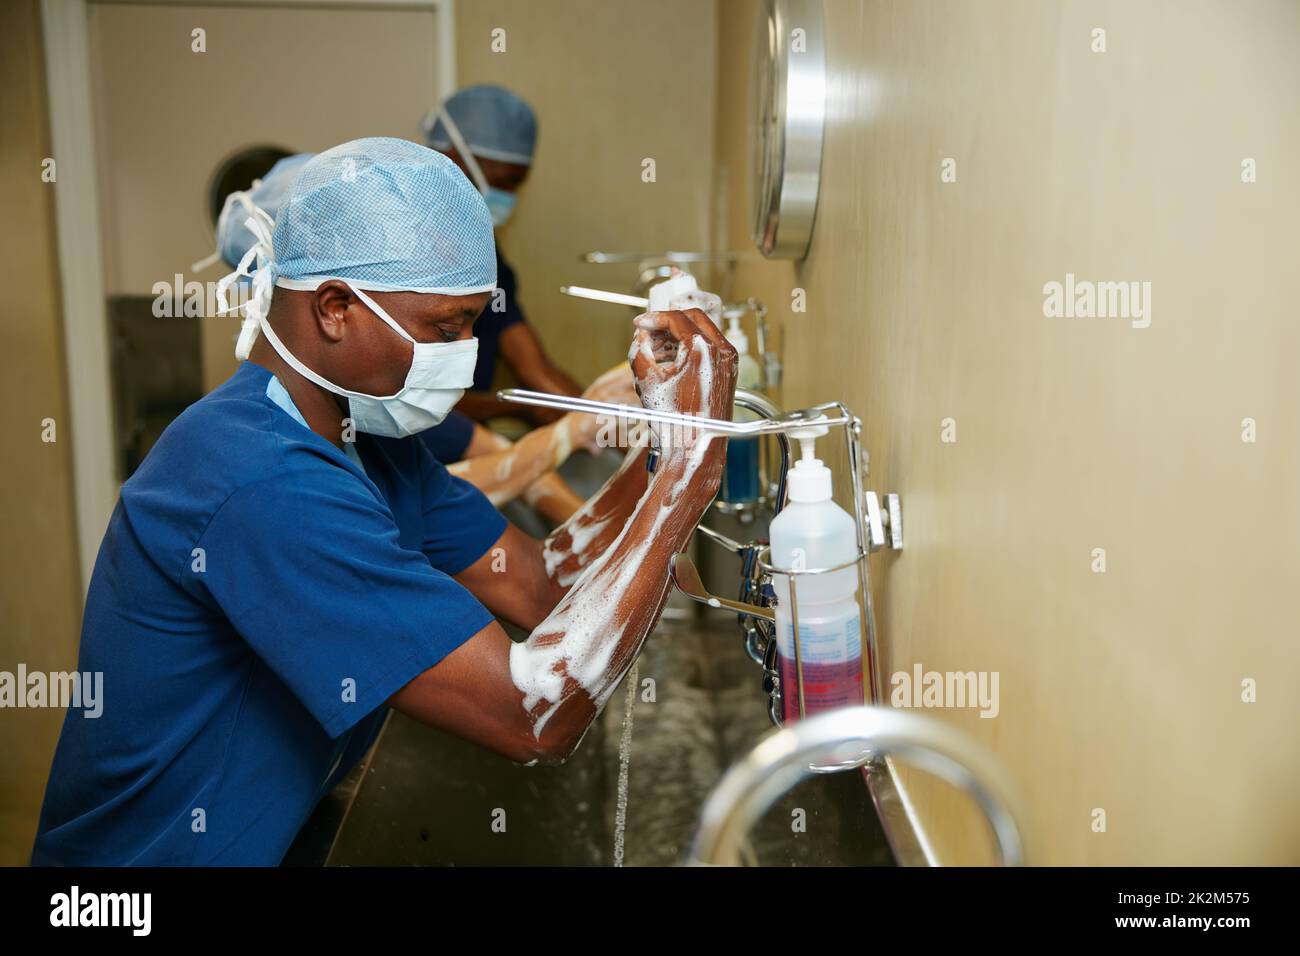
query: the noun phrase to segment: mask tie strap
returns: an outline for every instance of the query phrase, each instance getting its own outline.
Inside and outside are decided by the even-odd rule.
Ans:
[[[197,261],[191,265],[191,271],[195,273],[200,273],[221,261],[222,255],[220,251],[215,251],[203,259]]]
[[[439,111],[439,117],[443,124],[458,153],[462,158],[469,170],[476,187],[481,194],[487,196],[489,185],[477,162],[457,125],[451,118],[444,105]]]
[[[357,297],[373,312],[383,321],[391,327],[400,336],[413,344],[417,344],[415,339],[404,329],[381,307],[369,296],[350,282],[347,282],[348,286]]]
[[[247,359],[258,336],[262,321],[268,313],[275,282],[275,269],[272,233],[274,222],[263,210],[254,206],[251,215],[244,224],[254,236],[256,241],[245,254],[234,271],[218,282],[216,294],[220,308],[218,314],[239,310],[241,304],[229,305],[226,295],[228,289],[241,278],[246,277],[252,281],[252,295],[242,304],[244,319],[235,350],[236,358],[242,361]],[[256,271],[249,271],[255,259],[257,266]]]

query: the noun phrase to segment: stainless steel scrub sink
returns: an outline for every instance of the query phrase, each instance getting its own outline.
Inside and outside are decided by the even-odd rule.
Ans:
[[[287,856],[286,865],[668,865],[680,863],[688,851],[705,799],[728,767],[772,729],[759,669],[745,652],[735,616],[702,609],[674,593],[663,620],[649,638],[637,663],[571,759],[560,768],[524,767],[394,712],[371,755],[319,808]],[[862,774],[853,772],[815,777],[789,792],[751,833],[757,863],[768,865],[893,864]],[[618,466],[617,454],[574,455],[560,472],[582,497],[591,496]],[[702,562],[725,594],[735,589],[735,561]],[[527,508],[508,509],[511,519],[540,538],[548,529],[530,526]],[[629,711],[628,686],[638,690]],[[648,699],[647,680],[653,680],[653,703]],[[792,831],[797,818],[803,832]]]
[[[525,768],[394,712],[369,759],[317,814],[286,860],[286,864],[377,865],[669,865],[682,861],[696,828],[701,806],[728,766],[771,729],[755,667],[744,652],[732,617],[718,614],[696,619],[689,610],[674,605],[648,641],[639,661],[569,762],[558,768]],[[795,788],[770,811],[751,837],[755,861],[764,865],[887,865],[893,862],[860,772],[819,776]],[[629,708],[628,686],[637,690]]]

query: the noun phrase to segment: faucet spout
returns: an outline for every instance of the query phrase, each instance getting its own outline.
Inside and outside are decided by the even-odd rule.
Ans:
[[[971,794],[990,822],[1003,865],[1024,865],[1025,855],[1022,834],[1015,809],[1019,804],[1018,792],[994,755],[971,738],[936,719],[883,707],[857,706],[825,712],[771,733],[729,770],[706,801],[687,863],[736,866],[748,832],[777,799],[816,769],[815,764],[834,761],[842,768],[879,764],[888,756],[897,756]]]

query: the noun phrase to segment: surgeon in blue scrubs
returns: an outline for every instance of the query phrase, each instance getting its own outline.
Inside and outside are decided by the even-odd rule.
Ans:
[[[373,138],[342,144],[305,162],[275,222],[254,215],[258,243],[227,284],[245,275],[254,289],[236,351],[243,362],[229,380],[177,417],[124,486],[101,545],[87,595],[78,668],[104,674],[102,715],[68,711],[51,771],[32,857],[34,865],[275,865],[315,806],[373,742],[389,705],[520,763],[557,763],[573,750],[636,656],[663,605],[669,555],[683,547],[718,487],[725,447],[667,448],[651,474],[640,452],[592,500],[603,526],[589,534],[566,526],[544,545],[512,527],[474,488],[450,476],[415,435],[442,420],[472,380],[477,344],[471,332],[496,283],[491,219],[480,195],[445,155],[401,140]],[[635,335],[637,388],[670,410],[715,416],[730,408],[736,356],[702,313],[649,313]],[[513,645],[496,616],[533,633]],[[560,583],[551,564],[574,569],[571,586]]]
[[[522,98],[499,85],[486,84],[467,87],[454,93],[424,120],[427,144],[449,156],[481,191],[492,215],[494,227],[502,230],[513,215],[518,194],[530,174],[537,142],[537,121],[533,110]],[[497,245],[498,286],[501,291],[475,326],[480,345],[473,384],[457,408],[478,422],[500,415],[525,416],[536,424],[547,424],[560,415],[556,410],[531,407],[524,409],[499,401],[491,392],[498,361],[503,361],[522,387],[560,395],[580,395],[579,385],[550,358],[519,304],[516,275]]]
[[[520,496],[551,526],[561,524],[580,509],[584,501],[554,472],[576,446],[585,447],[596,440],[597,421],[590,416],[574,414],[541,429],[516,445],[453,409],[439,424],[418,433],[435,458],[488,496],[498,508]],[[195,265],[196,272],[220,260],[237,269],[259,240],[248,222],[250,215],[265,225],[275,221],[298,173],[315,155],[279,153],[279,157],[256,157],[269,165],[250,168],[251,158],[242,166],[244,188],[230,188],[214,216],[216,250],[210,259]],[[636,403],[630,372],[624,365],[622,372],[602,376],[584,395],[590,399],[628,404]],[[481,316],[474,328],[480,351],[483,345]],[[245,277],[240,284],[245,290],[251,281]]]

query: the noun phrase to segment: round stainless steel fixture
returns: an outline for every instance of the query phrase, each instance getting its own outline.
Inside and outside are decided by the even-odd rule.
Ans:
[[[765,15],[759,19],[751,84],[754,94],[751,131],[754,160],[754,241],[767,258],[800,259],[807,254],[817,207],[825,113],[826,70],[825,33],[821,0],[767,0]]]

